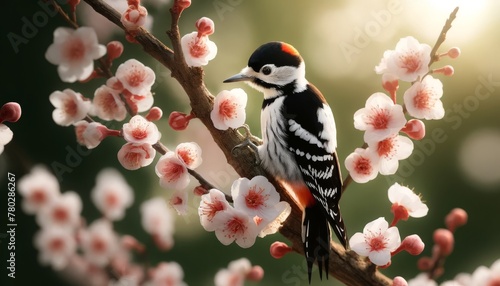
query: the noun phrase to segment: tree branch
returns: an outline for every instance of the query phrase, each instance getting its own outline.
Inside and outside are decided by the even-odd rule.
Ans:
[[[303,255],[303,248],[301,239],[302,211],[297,203],[283,187],[272,177],[267,175],[260,166],[255,165],[253,152],[249,149],[241,149],[241,155],[236,158],[231,153],[232,148],[242,142],[245,138],[240,133],[232,129],[222,131],[215,128],[210,118],[210,113],[213,108],[213,102],[214,96],[209,92],[204,83],[202,68],[190,68],[185,64],[180,47],[180,38],[177,23],[179,13],[171,10],[173,22],[168,34],[174,48],[174,52],[166,46],[146,30],[142,28],[132,34],[146,52],[157,60],[171,71],[173,76],[181,85],[189,98],[192,111],[196,116],[207,128],[216,143],[224,153],[228,162],[240,176],[250,178],[259,175],[265,175],[275,185],[283,200],[288,202],[292,208],[291,214],[280,229],[280,233],[291,241],[293,250]],[[329,264],[330,274],[347,285],[363,285],[384,286],[391,285],[393,281],[377,271],[373,264],[367,262],[353,252],[344,250],[342,246],[332,241],[331,245],[330,266]],[[84,0],[96,11],[123,29],[124,28],[120,21],[120,14],[101,0]]]
[[[431,51],[431,59],[428,66],[430,66],[435,62],[439,60],[439,56],[437,52],[442,43],[446,40],[446,35],[449,30],[452,26],[452,23],[456,17],[459,7],[456,7],[449,16],[449,17],[445,23],[433,48]]]

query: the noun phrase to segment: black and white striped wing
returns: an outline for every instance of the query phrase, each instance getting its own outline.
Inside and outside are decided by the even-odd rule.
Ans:
[[[283,112],[287,122],[287,141],[289,151],[293,153],[305,183],[311,192],[317,203],[321,204],[331,226],[341,243],[346,247],[346,236],[345,229],[338,204],[341,196],[342,181],[337,156],[335,152],[337,146],[335,121],[331,110],[321,94],[314,86],[309,84],[307,89],[302,92],[287,96],[285,100]]]

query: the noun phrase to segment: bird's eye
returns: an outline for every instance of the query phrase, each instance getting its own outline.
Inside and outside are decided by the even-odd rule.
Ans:
[[[261,70],[261,71],[264,75],[268,75],[270,74],[272,70],[271,67],[267,66],[264,66]]]

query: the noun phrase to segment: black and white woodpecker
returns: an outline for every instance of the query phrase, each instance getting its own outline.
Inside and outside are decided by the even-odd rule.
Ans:
[[[321,92],[305,79],[305,63],[296,49],[287,43],[279,42],[269,42],[257,48],[249,58],[248,65],[239,73],[225,80],[224,83],[244,81],[264,95],[261,114],[261,127],[263,144],[257,147],[259,157],[264,169],[291,188],[304,209],[303,215],[302,238],[310,282],[313,263],[317,261],[321,279],[323,264],[328,279],[328,270],[330,247],[330,226],[343,246],[347,247],[346,231],[339,207],[339,202],[342,191],[342,182],[336,150],[337,145],[336,134],[336,127],[332,111]]]

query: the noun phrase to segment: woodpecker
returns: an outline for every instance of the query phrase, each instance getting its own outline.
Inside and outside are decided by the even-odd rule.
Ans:
[[[282,42],[269,42],[257,48],[249,58],[247,67],[243,68],[241,72],[225,80],[224,83],[244,81],[257,90],[263,93],[264,99],[262,104],[261,117],[262,145],[257,147],[257,152],[264,169],[281,181],[292,188],[304,210],[302,220],[302,238],[305,256],[307,261],[310,284],[313,263],[317,261],[321,280],[323,264],[327,279],[330,248],[330,225],[342,245],[347,248],[346,232],[339,206],[342,190],[342,182],[336,150],[337,145],[335,120],[332,111],[321,92],[305,79],[305,64],[299,53],[292,45]]]

